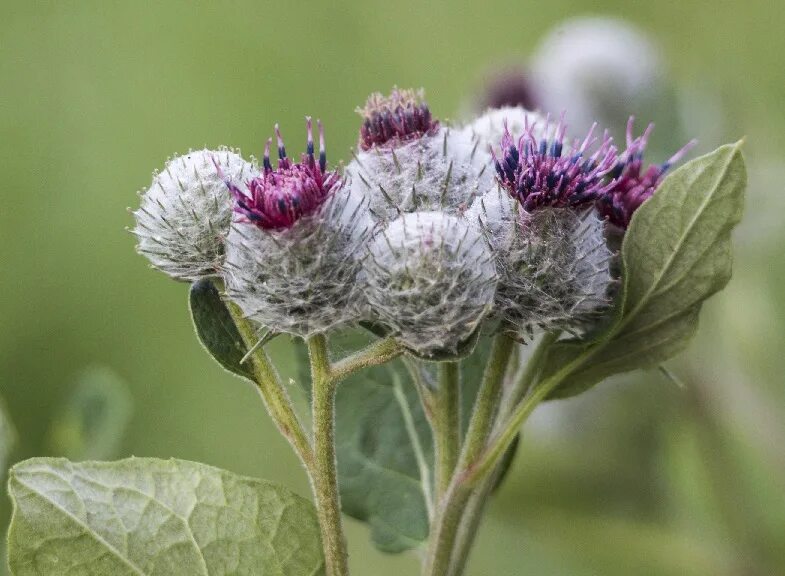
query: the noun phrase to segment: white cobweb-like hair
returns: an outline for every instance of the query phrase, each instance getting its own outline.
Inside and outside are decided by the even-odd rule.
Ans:
[[[132,231],[138,239],[137,251],[148,259],[154,267],[177,279],[193,281],[206,276],[215,275],[223,259],[225,238],[228,232],[232,213],[232,200],[226,184],[218,175],[214,162],[218,163],[226,178],[239,182],[254,177],[256,167],[234,151],[224,148],[217,150],[200,150],[172,158],[160,173],[154,174],[151,186],[142,193],[140,207],[133,213],[137,223]]]
[[[356,280],[367,239],[372,231],[373,224],[369,216],[367,202],[356,203],[343,187],[333,193],[315,214],[299,219],[291,228],[280,230],[264,230],[252,224],[233,222],[228,238],[224,274],[227,296],[237,303],[246,316],[271,330],[306,337],[359,319],[364,306],[363,294]]]
[[[456,139],[459,134],[450,127],[441,127],[435,134],[389,145],[375,146],[365,151],[359,151],[345,169],[352,195],[369,198],[371,212],[380,221],[390,221],[397,218],[399,214],[418,211],[440,211],[452,214],[458,213],[468,207],[476,196],[484,192],[483,183],[469,159],[453,154],[453,148],[460,144]]]
[[[605,223],[592,208],[577,210],[569,208],[545,208],[532,213],[522,212],[520,218],[512,219],[513,233],[508,247],[499,253],[498,264],[500,279],[496,299],[496,311],[504,321],[521,332],[531,334],[535,329],[556,330],[578,333],[595,323],[609,308],[616,285],[612,272],[615,256],[608,247],[605,237]]]
[[[462,218],[438,212],[429,211],[404,214],[375,236],[369,246],[369,253],[363,264],[365,288],[372,319],[383,324],[406,346],[425,358],[444,352],[453,353],[470,338],[492,307],[497,278],[493,256],[480,231]]]

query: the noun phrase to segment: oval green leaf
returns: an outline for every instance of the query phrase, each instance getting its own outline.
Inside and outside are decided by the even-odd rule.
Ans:
[[[111,463],[90,462],[75,464],[63,459],[35,458],[15,465],[10,472],[9,491],[15,507],[8,536],[10,568],[15,576],[50,576],[66,574],[73,576],[216,576],[220,575],[317,576],[325,573],[316,513],[311,503],[275,483],[240,476],[209,466],[188,461],[133,458]]]
[[[731,231],[741,218],[746,184],[746,169],[740,150],[741,143],[723,146],[713,152],[685,164],[665,179],[657,193],[636,212],[623,241],[622,251],[624,283],[616,320],[602,337],[590,341],[570,340],[557,343],[549,351],[541,378],[547,377],[573,362],[574,369],[563,385],[556,389],[551,398],[567,397],[578,394],[611,375],[636,369],[653,367],[681,351],[695,332],[702,302],[726,285],[731,276]]]

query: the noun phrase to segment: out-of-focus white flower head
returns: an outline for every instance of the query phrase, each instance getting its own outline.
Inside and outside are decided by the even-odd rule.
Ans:
[[[572,128],[579,132],[587,130],[595,121],[620,135],[630,110],[644,111],[659,97],[665,76],[660,50],[653,40],[637,27],[621,19],[606,17],[581,17],[568,20],[558,25],[545,36],[530,60],[532,86],[542,111],[557,114],[569,109]]]

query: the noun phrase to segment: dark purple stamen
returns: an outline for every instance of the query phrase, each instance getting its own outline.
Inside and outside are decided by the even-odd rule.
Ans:
[[[532,211],[538,208],[577,206],[592,202],[601,196],[608,187],[607,177],[616,164],[617,152],[607,132],[596,151],[589,157],[585,158],[587,151],[595,142],[592,135],[596,125],[592,127],[583,142],[577,141],[573,144],[574,153],[563,157],[566,128],[562,116],[554,131],[553,138],[549,138],[549,118],[538,142],[534,134],[535,124],[530,125],[526,119],[524,133],[515,141],[506,125],[501,144],[502,159],[497,158],[492,148],[498,181],[512,196],[519,200],[525,210]]]
[[[270,159],[271,138],[266,143],[263,161],[263,173],[246,183],[246,191],[242,190],[232,182],[224,177],[219,165],[215,162],[219,175],[225,182],[235,200],[235,212],[240,215],[240,221],[252,223],[263,229],[274,230],[289,228],[302,217],[314,213],[334,191],[342,185],[340,175],[335,171],[327,171],[323,125],[317,120],[320,139],[319,162],[315,162],[311,118],[308,116],[306,153],[302,155],[300,163],[294,163],[287,157],[284,143],[277,124],[275,128],[279,157],[278,168],[273,169]]]
[[[632,133],[634,121],[632,116],[627,123],[627,149],[619,159],[611,172],[612,186],[595,202],[601,215],[617,226],[626,229],[635,211],[656,192],[667,170],[678,161],[696,144],[695,140],[690,141],[662,165],[651,165],[643,172],[643,155],[654,125],[650,124],[641,136],[634,138]]]
[[[359,146],[362,150],[368,150],[375,146],[381,146],[390,143],[401,142],[433,134],[438,130],[439,122],[432,119],[429,108],[423,100],[422,92],[394,88],[389,96],[384,96],[379,93],[372,94],[368,99],[364,108],[358,108],[357,112],[364,118],[360,129]]]

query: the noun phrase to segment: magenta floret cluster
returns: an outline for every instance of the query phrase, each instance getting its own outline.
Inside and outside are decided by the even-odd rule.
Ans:
[[[283,140],[277,124],[275,130],[277,140],[279,161],[275,170],[270,162],[270,150],[272,138],[268,139],[263,158],[263,170],[261,174],[247,182],[245,191],[229,180],[225,180],[235,201],[235,210],[243,221],[255,224],[263,229],[272,230],[289,228],[302,217],[313,214],[341,184],[341,177],[338,171],[328,171],[324,141],[324,132],[322,124],[318,120],[320,145],[318,162],[315,156],[311,117],[307,118],[307,139],[306,152],[299,163],[294,163],[288,158]]]

